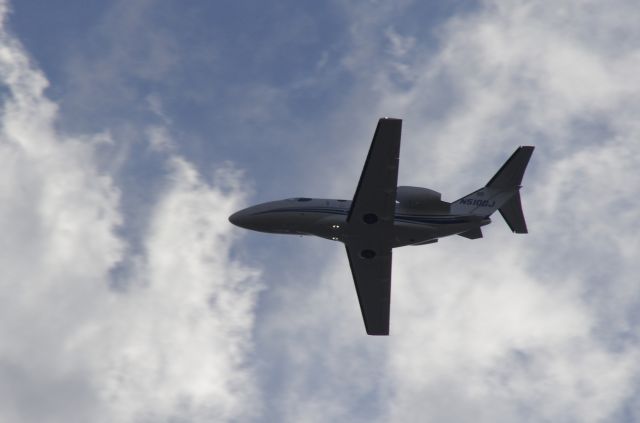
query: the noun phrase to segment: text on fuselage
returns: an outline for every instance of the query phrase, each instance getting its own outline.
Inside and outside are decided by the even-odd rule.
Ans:
[[[479,199],[462,199],[458,202],[463,205],[468,205],[480,207],[494,207],[495,205],[495,201],[491,200]]]

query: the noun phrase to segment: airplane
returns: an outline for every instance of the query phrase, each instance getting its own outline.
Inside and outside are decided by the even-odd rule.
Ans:
[[[457,235],[470,239],[483,238],[481,227],[489,224],[493,213],[498,210],[512,231],[519,234],[528,232],[522,209],[519,190],[526,167],[534,150],[534,146],[522,146],[517,149],[485,186],[451,203],[442,200],[440,193],[426,188],[397,185],[402,119],[384,117],[379,120],[355,193],[353,200],[323,199],[300,197],[262,203],[236,212],[229,217],[229,221],[236,226],[256,231],[279,234],[312,235],[343,243],[345,246],[367,335],[389,335],[392,253],[393,248],[411,245],[417,246],[435,243],[442,237]]]

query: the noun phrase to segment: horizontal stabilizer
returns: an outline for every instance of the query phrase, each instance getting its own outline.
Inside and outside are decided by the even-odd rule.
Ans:
[[[479,227],[457,234],[460,236],[470,239],[475,239],[482,238],[483,236],[482,232],[480,227]]]
[[[520,195],[517,191],[516,194],[507,201],[499,210],[502,216],[510,228],[515,233],[528,233],[526,224],[522,209]]]

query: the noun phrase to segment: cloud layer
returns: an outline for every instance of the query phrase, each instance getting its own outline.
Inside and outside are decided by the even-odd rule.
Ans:
[[[332,359],[315,365],[305,382],[296,381],[296,397],[305,410],[289,420],[319,421],[313,410],[320,408],[333,419],[368,420],[372,414],[382,421],[632,421],[638,412],[637,311],[639,304],[637,277],[638,237],[631,229],[638,218],[640,185],[634,175],[640,159],[637,114],[640,109],[640,89],[631,76],[640,69],[637,29],[629,15],[637,17],[640,9],[631,2],[617,2],[615,6],[586,2],[560,2],[553,9],[531,2],[492,2],[451,19],[437,28],[438,49],[420,44],[418,32],[393,22],[420,12],[421,5],[408,3],[398,8],[344,8],[353,19],[352,54],[344,64],[361,78],[348,107],[358,115],[405,117],[400,182],[442,190],[450,201],[484,184],[517,145],[537,145],[525,182],[523,199],[532,234],[520,238],[510,234],[498,215],[482,241],[449,238],[436,245],[395,251],[391,336],[384,346],[343,330],[344,319],[354,317],[342,299],[350,282],[343,258],[337,258],[311,296],[304,288],[292,303],[302,302],[304,309],[324,310],[309,331],[320,334],[317,348]],[[320,384],[327,390],[340,392],[328,398],[318,392],[318,375],[333,375]],[[295,356],[317,356],[316,348],[307,344]],[[355,178],[342,174],[336,178],[336,186]],[[316,294],[321,288],[334,294]]]
[[[116,3],[99,29],[109,48],[103,57],[71,58],[70,87],[77,88],[58,104],[47,98],[47,80],[12,34],[0,30],[1,123],[0,134],[0,221],[2,228],[0,333],[0,421],[292,421],[600,422],[635,421],[640,417],[638,351],[638,238],[633,229],[639,216],[640,86],[635,81],[640,66],[639,7],[632,2],[559,1],[551,7],[534,2],[494,0],[471,5],[460,1],[446,11],[419,2],[371,3],[334,2],[317,13],[292,8],[287,19],[313,25],[312,34],[297,26],[295,38],[267,18],[253,22],[261,31],[222,33],[187,50],[198,31],[171,26],[178,15],[169,5]],[[229,163],[204,171],[205,163],[222,163],[231,150],[255,178],[259,197],[309,186],[308,194],[351,196],[378,116],[404,117],[400,183],[437,189],[450,201],[485,183],[518,144],[537,146],[524,181],[523,202],[531,234],[515,237],[496,215],[483,240],[446,239],[435,245],[394,250],[391,337],[365,337],[346,257],[340,246],[323,240],[250,236],[239,240],[226,217],[247,202],[246,176]],[[185,98],[214,110],[211,127],[183,129],[192,117]],[[100,115],[101,132],[88,132],[87,116]],[[203,74],[179,70],[195,59]],[[201,78],[211,70],[218,80],[205,88]],[[90,98],[101,98],[90,112],[80,111]],[[325,46],[313,39],[323,39],[322,28],[332,28]],[[189,138],[211,138],[211,144],[189,144]],[[184,9],[190,25],[200,8]],[[130,123],[109,126],[130,112]],[[300,61],[287,61],[289,51],[299,51]],[[260,272],[245,264],[248,258],[264,267]],[[238,49],[226,45],[242,32]],[[260,54],[247,54],[249,45],[260,45]],[[85,128],[80,135],[67,128]]]

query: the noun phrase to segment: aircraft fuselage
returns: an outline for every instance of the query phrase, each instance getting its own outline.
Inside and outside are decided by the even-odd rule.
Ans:
[[[327,239],[346,243],[361,234],[352,230],[347,222],[347,218],[351,205],[351,201],[330,199],[293,198],[259,204],[239,211],[228,219],[237,226],[261,232],[296,235],[312,235]],[[411,210],[404,210],[397,204],[391,236],[393,248],[409,245],[421,245],[437,241],[438,238],[463,233],[491,223],[491,218],[482,216],[446,214],[427,214]]]

